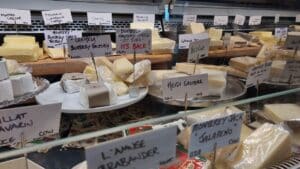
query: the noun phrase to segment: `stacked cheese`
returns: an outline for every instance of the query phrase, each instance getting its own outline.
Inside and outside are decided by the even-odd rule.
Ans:
[[[224,43],[222,39],[221,41],[222,37],[223,30],[222,29],[210,28],[208,31],[208,32],[210,39],[210,49],[216,49],[223,48]]]
[[[255,66],[258,62],[256,58],[247,56],[243,57],[241,57],[231,58],[229,62],[229,65],[234,68],[238,70],[242,71],[246,73],[248,73],[251,68],[251,67]]]
[[[151,29],[152,31],[152,53],[155,54],[172,53],[175,47],[176,42],[173,40],[166,38],[161,38],[159,34],[158,30],[155,29],[153,23],[149,23],[145,22],[143,23],[131,23],[130,26],[131,29]]]
[[[288,104],[268,104],[264,105],[264,113],[267,118],[272,121],[276,123],[278,123],[290,120],[296,119],[300,119],[300,106],[295,104],[291,104],[287,103]]]
[[[67,73],[63,75],[61,79],[61,83],[60,84],[62,88],[65,92],[70,94],[79,92],[81,87],[86,84],[87,84],[87,79],[84,74],[80,73]]]
[[[36,61],[41,57],[43,56],[43,49],[40,48],[38,43],[36,42],[35,37],[31,36],[15,35],[6,35],[4,38],[4,42],[0,48],[0,56],[2,56],[9,59],[14,59],[18,61],[19,62],[27,62]]]

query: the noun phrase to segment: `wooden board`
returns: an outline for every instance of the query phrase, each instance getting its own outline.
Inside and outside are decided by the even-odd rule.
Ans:
[[[224,57],[229,58],[233,57],[246,56],[256,56],[259,52],[261,48],[262,47],[246,47],[242,48],[237,48],[229,49],[227,52],[226,49],[218,50],[209,51],[209,57],[214,58]]]
[[[66,63],[64,59],[55,60],[51,59],[47,58],[49,59],[40,60],[36,62],[32,62],[24,63],[27,67],[28,66],[32,68],[32,74],[35,76],[56,75],[72,72],[83,72],[86,66],[90,63],[90,59],[88,58],[76,59],[68,59],[67,58]],[[162,69],[167,67],[167,65],[171,62],[172,58],[172,54],[149,55],[147,54],[138,54],[137,57],[137,61],[145,59],[148,59],[152,61],[153,67],[158,67]],[[133,61],[133,55],[124,55],[120,56],[113,56],[107,57],[112,61],[118,58],[125,57],[129,59],[131,61]]]

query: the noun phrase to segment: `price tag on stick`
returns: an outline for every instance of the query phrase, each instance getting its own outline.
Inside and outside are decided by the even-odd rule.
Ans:
[[[243,119],[243,112],[239,112],[241,113],[236,113],[223,117],[193,124],[191,127],[190,143],[189,144],[188,153],[190,158],[198,156],[208,152],[212,152],[215,148],[221,148],[228,145],[238,143],[240,138],[241,128],[242,123]]]
[[[0,23],[3,24],[16,24],[27,25],[31,25],[31,14],[29,10],[24,10],[10,9],[6,9],[0,8]]]
[[[55,25],[59,24],[72,23],[73,21],[70,9],[62,9],[60,10],[43,11],[42,10],[42,14],[44,21],[45,25]]]
[[[183,18],[183,25],[186,26],[193,22],[197,22],[197,15],[184,15]]]
[[[164,79],[162,82],[162,90],[164,102],[165,101],[180,99],[184,99],[186,95],[190,98],[206,96],[208,95],[208,74],[199,74],[190,76],[183,77]]]
[[[155,21],[155,15],[153,14],[134,14],[134,22],[138,22],[145,23],[143,22],[153,23],[154,25]]]
[[[142,169],[140,168],[148,169],[152,169],[159,168],[159,164],[166,164],[176,159],[176,146],[177,126],[172,126],[159,129],[142,133],[131,136],[125,137],[107,142],[101,143],[98,145],[87,148],[85,152],[86,156],[87,164],[89,169],[108,169],[112,168],[119,169]]]
[[[292,60],[288,60],[286,63],[284,70],[282,74],[283,75],[283,79],[288,79],[289,83],[292,84],[300,84],[300,61]]]
[[[180,34],[179,37],[179,49],[188,49],[190,47],[190,43],[193,42],[202,40],[207,39],[209,39],[208,33],[202,33],[198,34]]]
[[[249,23],[249,25],[260,25],[262,20],[262,16],[250,16]]]
[[[112,13],[98,13],[88,12],[87,15],[88,21],[88,25],[96,25],[111,26],[112,24]]]
[[[66,46],[67,46],[67,40],[69,37],[78,38],[82,37],[82,31],[78,31],[62,30],[45,30],[44,33],[46,43],[48,47],[53,48],[62,48]]]
[[[265,81],[269,78],[272,62],[266,62],[266,63],[256,66],[252,67],[249,72],[248,75],[246,82],[246,87],[248,88],[254,86],[256,86],[261,83]]]
[[[18,108],[6,109],[1,109],[0,112],[0,146],[10,145],[22,142],[22,136],[27,142],[32,141],[36,139],[55,134],[59,132],[60,121],[61,115],[61,104],[51,104],[49,105],[42,105],[22,107]]]
[[[214,16],[214,24],[215,26],[226,25],[228,24],[228,16]]]
[[[90,36],[79,38],[68,38],[68,47],[69,53],[72,58],[80,58],[87,57],[91,56],[91,53],[96,56],[107,56],[111,55],[112,51],[110,35],[101,35],[97,36]]]
[[[246,17],[242,15],[236,15],[234,20],[234,24],[242,26],[244,25]]]
[[[194,62],[198,61],[198,60],[208,56],[209,47],[210,39],[202,39],[204,40],[200,40],[193,42],[191,42],[189,46],[188,58],[188,62]]]

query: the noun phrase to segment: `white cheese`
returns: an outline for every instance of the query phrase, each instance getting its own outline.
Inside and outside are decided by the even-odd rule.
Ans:
[[[22,74],[14,75],[10,77],[12,84],[14,97],[21,96],[23,95],[34,91],[35,87],[31,74],[27,72],[28,73]]]
[[[0,102],[6,101],[10,101],[14,100],[13,90],[11,80],[9,79],[4,80],[0,81]]]
[[[120,77],[125,80],[133,71],[133,65],[129,60],[124,57],[125,58],[116,59],[113,64],[113,68],[112,69],[114,73]]]
[[[132,83],[136,80],[140,78],[142,76],[150,72],[151,70],[151,61],[147,59],[145,60],[144,60],[137,62],[134,66],[134,71],[126,80],[126,82],[131,83]]]
[[[6,59],[2,58],[0,58],[0,81],[7,79],[9,75],[7,66]]]
[[[222,29],[210,28],[208,32],[209,34],[209,38],[210,36],[211,40],[221,40],[223,31]]]
[[[64,74],[61,80],[61,85],[63,90],[67,93],[76,93],[80,91],[80,87],[86,84],[87,83],[87,79],[83,73],[67,73],[65,74]]]

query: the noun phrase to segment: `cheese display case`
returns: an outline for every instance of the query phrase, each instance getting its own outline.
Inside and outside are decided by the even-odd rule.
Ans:
[[[22,4],[16,0],[4,1],[0,13],[0,169],[38,168],[53,169],[223,169],[269,169],[277,168],[292,169],[300,167],[300,60],[300,34],[299,29],[300,13],[296,2],[285,2],[283,6],[278,6],[277,2],[237,1],[171,1],[167,0],[141,1],[59,0],[25,0]]]

